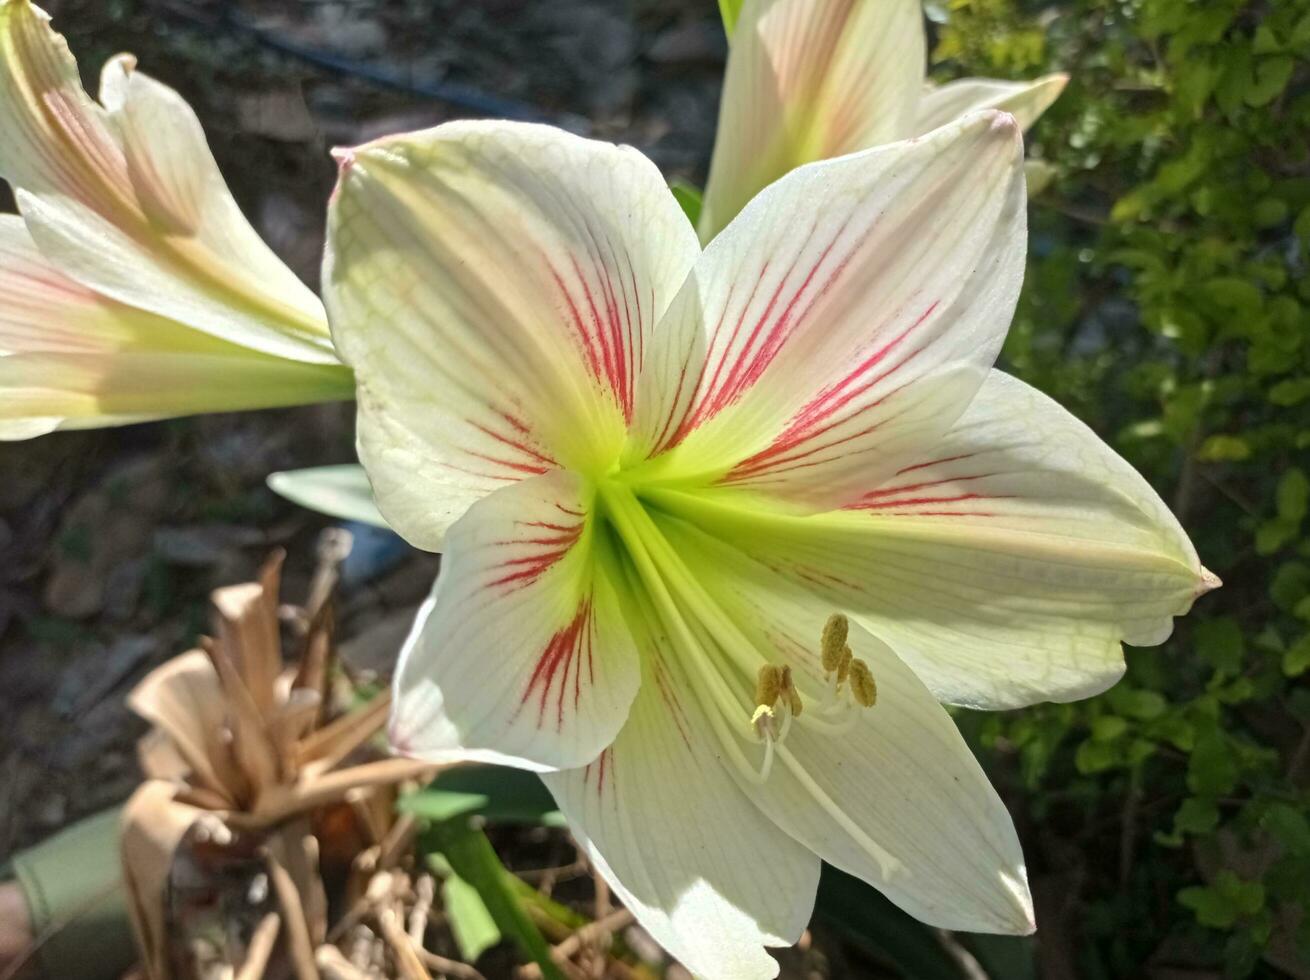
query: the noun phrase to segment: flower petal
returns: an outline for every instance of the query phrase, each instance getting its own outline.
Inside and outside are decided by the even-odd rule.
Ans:
[[[18,353],[104,353],[129,350],[237,354],[246,353],[246,349],[217,339],[158,316],[110,300],[66,277],[39,252],[18,215],[0,215],[0,356]]]
[[[242,216],[221,178],[193,112],[173,91],[133,71],[130,57],[118,57],[106,67],[106,107],[96,103],[82,90],[76,65],[63,39],[49,28],[48,16],[25,0],[0,3],[0,175],[12,183],[30,232],[43,252],[66,274],[86,286],[126,303],[260,351],[314,363],[334,363],[321,304],[263,243]]]
[[[583,139],[542,125],[460,121],[342,152],[342,178],[331,207],[324,281],[335,341],[360,378],[360,450],[383,513],[402,534],[420,547],[438,548],[445,529],[472,501],[498,487],[564,464],[586,471],[605,469],[617,453],[632,404],[633,381],[651,330],[699,252],[694,236],[655,167],[635,150]]]
[[[1090,430],[1045,395],[995,370],[963,416],[927,456],[908,466],[845,511],[805,518],[758,518],[732,527],[730,513],[705,511],[694,517],[825,596],[834,606],[853,612],[919,674],[941,701],[990,709],[1017,707],[1043,700],[1069,701],[1093,695],[1111,686],[1123,672],[1122,641],[1145,646],[1163,641],[1197,596],[1220,583],[1201,566],[1186,534],[1151,487]]]
[[[25,439],[56,430],[101,427],[193,414],[263,408],[351,398],[351,374],[341,366],[305,364],[243,350],[239,355],[141,352],[89,353],[21,353],[0,357],[0,440]]]
[[[699,226],[702,241],[709,242],[763,188],[801,164],[842,155],[909,135],[924,74],[925,42],[920,5],[914,0],[746,0],[734,30],[720,106],[718,130]]]
[[[669,536],[684,553],[696,553],[716,571],[702,580],[708,592],[757,648],[791,667],[805,705],[778,745],[772,772],[761,787],[730,771],[764,814],[829,863],[868,882],[917,919],[944,928],[982,932],[1029,933],[1033,914],[1022,853],[1010,816],[950,718],[915,674],[883,643],[853,623],[848,641],[856,657],[867,663],[877,684],[877,701],[870,709],[851,705],[848,715],[815,722],[833,688],[819,661],[819,640],[831,606],[736,550],[701,533],[673,527]]]
[[[968,78],[925,88],[919,100],[914,128],[915,134],[925,134],[969,112],[990,108],[1005,111],[1014,115],[1023,129],[1028,129],[1060,95],[1067,83],[1069,76],[1057,72],[1031,81],[1010,82],[990,79]]]
[[[1022,277],[1026,237],[1021,138],[1012,116],[983,111],[921,138],[803,167],[763,191],[707,249],[661,323],[640,380],[628,465],[648,457],[648,480],[709,483],[764,492],[817,509],[839,506],[944,432],[981,384],[1009,326]]]
[[[501,763],[541,771],[585,765],[595,759],[620,731],[640,682],[640,670],[634,645],[619,609],[615,586],[599,568],[605,541],[598,536],[592,511],[594,492],[568,471],[557,471],[503,488],[473,506],[451,529],[444,568],[403,649],[396,676],[391,741],[399,752],[438,763],[469,760]]]
[[[0,419],[0,440],[29,438],[62,428],[101,427],[201,412],[240,410],[351,398],[353,391],[352,375],[344,366],[308,364],[264,355],[102,296],[64,276],[36,249],[20,217],[0,215]]]
[[[742,980],[776,977],[779,965],[762,947],[795,943],[810,918],[819,876],[820,860],[766,818],[726,775],[710,725],[675,657],[665,656],[651,628],[638,626],[647,673],[626,724],[612,747],[587,768],[549,774],[543,777],[591,861],[647,931],[698,976]]]

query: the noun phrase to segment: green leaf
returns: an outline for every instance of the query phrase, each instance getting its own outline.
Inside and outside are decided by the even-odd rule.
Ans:
[[[1268,395],[1269,400],[1272,404],[1284,407],[1294,406],[1310,398],[1310,378],[1298,378],[1281,381],[1270,388]],[[1306,210],[1305,214],[1310,215],[1310,209]],[[1306,237],[1310,240],[1310,231]]]
[[[1255,539],[1255,551],[1262,556],[1266,556],[1274,554],[1295,538],[1300,524],[1281,519],[1273,519],[1261,523],[1256,530]]]
[[[698,226],[702,209],[702,192],[692,184],[681,179],[676,178],[670,182],[670,190],[694,229]]]
[[[396,804],[398,809],[431,822],[438,822],[477,816],[494,823],[529,823],[563,827],[564,823],[548,790],[536,774],[507,767],[486,765],[482,766],[463,766],[444,771],[429,786],[401,797]]]
[[[1208,834],[1218,826],[1219,812],[1215,802],[1198,798],[1189,798],[1184,800],[1174,817],[1174,828],[1177,833]]]
[[[1197,741],[1189,760],[1187,783],[1190,790],[1196,795],[1216,797],[1230,793],[1235,786],[1238,778],[1238,766],[1235,753],[1223,733],[1216,728],[1211,728],[1198,736]]]
[[[1092,774],[1110,769],[1120,761],[1119,753],[1112,744],[1089,739],[1080,744],[1075,754],[1075,765],[1079,772],[1085,774]]]
[[[1244,881],[1228,870],[1218,872],[1213,883],[1206,887],[1192,887],[1183,889],[1178,895],[1180,903],[1193,910],[1199,923],[1212,928],[1223,929],[1231,928],[1239,919],[1256,914],[1264,907],[1264,887],[1260,883]]]
[[[378,510],[364,468],[357,464],[347,464],[272,473],[267,479],[268,487],[281,496],[305,508],[343,520],[350,520],[385,528],[389,526]]]
[[[1093,740],[1102,742],[1111,741],[1120,737],[1127,731],[1128,723],[1124,718],[1114,715],[1106,715],[1093,719],[1091,727],[1091,736]]]
[[[1288,677],[1298,677],[1310,668],[1310,633],[1306,633],[1298,641],[1290,646],[1283,654],[1281,660],[1281,668],[1284,675]]]
[[[1307,505],[1310,501],[1310,480],[1300,468],[1292,468],[1287,471],[1279,481],[1276,493],[1277,511],[1280,518],[1298,525],[1307,514]]]
[[[461,877],[452,873],[443,881],[442,896],[443,907],[461,956],[467,963],[473,963],[488,949],[498,944],[504,937],[478,891]]]
[[[1276,605],[1284,611],[1291,612],[1303,598],[1310,594],[1310,565],[1297,561],[1289,561],[1281,564],[1275,571],[1270,586],[1270,595]]]
[[[1164,713],[1168,704],[1161,695],[1154,691],[1129,688],[1124,684],[1111,689],[1107,696],[1110,703],[1117,712],[1131,718],[1145,721],[1157,718]]]
[[[1245,652],[1245,640],[1243,632],[1236,619],[1229,617],[1220,617],[1202,622],[1195,627],[1194,636],[1198,653],[1208,660],[1220,677],[1233,676],[1239,672]]]
[[[499,932],[513,941],[524,955],[538,966],[546,980],[564,980],[564,976],[551,958],[549,946],[516,897],[507,881],[512,876],[500,861],[485,833],[475,828],[464,818],[432,824],[423,835],[422,844],[428,851],[436,851],[444,856],[454,874],[465,881],[477,894]]]
[[[1215,435],[1208,438],[1199,448],[1196,455],[1199,460],[1205,462],[1234,462],[1249,459],[1252,453],[1249,443],[1243,437],[1226,435]]]
[[[1287,54],[1263,58],[1256,66],[1254,78],[1248,85],[1244,96],[1246,104],[1253,107],[1263,106],[1271,102],[1282,93],[1291,77],[1294,67],[1294,59]]]
[[[1310,856],[1310,819],[1302,808],[1283,803],[1273,803],[1261,818],[1260,825],[1279,842],[1287,853],[1295,857]]]

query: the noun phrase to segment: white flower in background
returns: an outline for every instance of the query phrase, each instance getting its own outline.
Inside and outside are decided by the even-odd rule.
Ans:
[[[926,41],[920,0],[744,0],[733,30],[714,150],[699,223],[700,240],[707,243],[762,189],[796,166],[923,134],[977,109],[996,108],[1012,113],[1026,130],[1059,95],[1068,78],[1060,73],[1024,83],[965,78],[939,87],[925,82]]]
[[[444,570],[402,653],[390,735],[398,751],[433,761],[484,760],[540,771],[591,859],[646,928],[696,974],[717,978],[774,977],[778,966],[763,948],[795,941],[809,918],[822,859],[871,883],[916,917],[945,928],[1021,934],[1034,928],[1023,860],[1010,818],[939,701],[995,708],[1088,696],[1109,687],[1124,670],[1120,643],[1157,644],[1198,595],[1217,584],[1153,489],[1090,431],[1049,399],[991,367],[1015,309],[1026,247],[1022,144],[1014,117],[984,110],[918,138],[799,168],[761,192],[703,252],[655,167],[635,151],[528,124],[459,122],[346,150],[330,213],[324,291],[335,342],[359,380],[359,450],[384,517],[416,546],[445,551]]]
[[[13,187],[22,217],[0,214],[0,439],[25,438],[58,429],[112,425],[160,417],[351,398],[352,378],[333,353],[321,304],[255,233],[238,208],[219,173],[194,113],[177,93],[135,70],[135,60],[125,54],[109,61],[102,72],[99,103],[83,92],[75,61],[45,13],[25,0],[0,0],[0,175]]]

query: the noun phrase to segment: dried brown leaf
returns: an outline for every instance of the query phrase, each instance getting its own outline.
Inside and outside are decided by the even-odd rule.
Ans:
[[[147,975],[153,980],[171,980],[171,970],[167,910],[165,906],[171,870],[176,852],[190,829],[206,812],[175,801],[173,785],[159,780],[150,780],[137,789],[124,808],[120,849],[129,912]]]
[[[166,736],[189,768],[194,782],[232,803],[249,792],[249,784],[237,765],[223,736],[228,724],[222,686],[210,660],[203,652],[196,650],[176,657],[157,668],[144,678],[127,698],[128,706]],[[143,755],[142,762],[148,776],[155,778],[171,778],[176,774],[174,760],[157,756],[158,769],[151,764],[151,759]]]

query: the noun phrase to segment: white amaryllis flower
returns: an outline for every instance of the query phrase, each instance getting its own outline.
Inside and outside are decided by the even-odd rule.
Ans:
[[[177,93],[135,70],[135,60],[125,54],[110,60],[102,71],[99,103],[83,92],[75,60],[43,11],[24,0],[0,0],[0,175],[12,185],[22,216],[0,215],[0,439],[29,437],[56,429],[110,425],[174,415],[292,404],[352,397],[352,376],[335,358],[320,301],[270,250],[245,220],[220,175],[195,115]]]
[[[391,735],[397,751],[435,761],[484,760],[539,770],[596,866],[653,935],[697,974],[714,978],[774,977],[779,967],[763,948],[795,941],[810,915],[822,859],[871,883],[916,917],[946,928],[1008,933],[1034,928],[1023,859],[1009,816],[938,700],[997,708],[1090,695],[1111,685],[1124,669],[1120,641],[1155,644],[1213,581],[1156,493],[1096,436],[1045,396],[991,368],[1016,304],[1027,244],[1021,136],[1013,116],[985,110],[916,139],[801,168],[764,190],[703,252],[655,167],[635,151],[528,124],[458,122],[341,152],[342,175],[330,209],[324,292],[335,341],[359,380],[359,451],[386,519],[417,546],[445,551],[444,569],[406,644],[398,672]]]
[[[710,241],[760,190],[797,166],[926,133],[970,111],[992,107],[1012,113],[1027,129],[1062,92],[1068,76],[1055,74],[1024,82],[966,78],[939,87],[925,82],[926,41],[920,0],[745,0],[732,32],[715,145],[698,228],[702,242]]]

